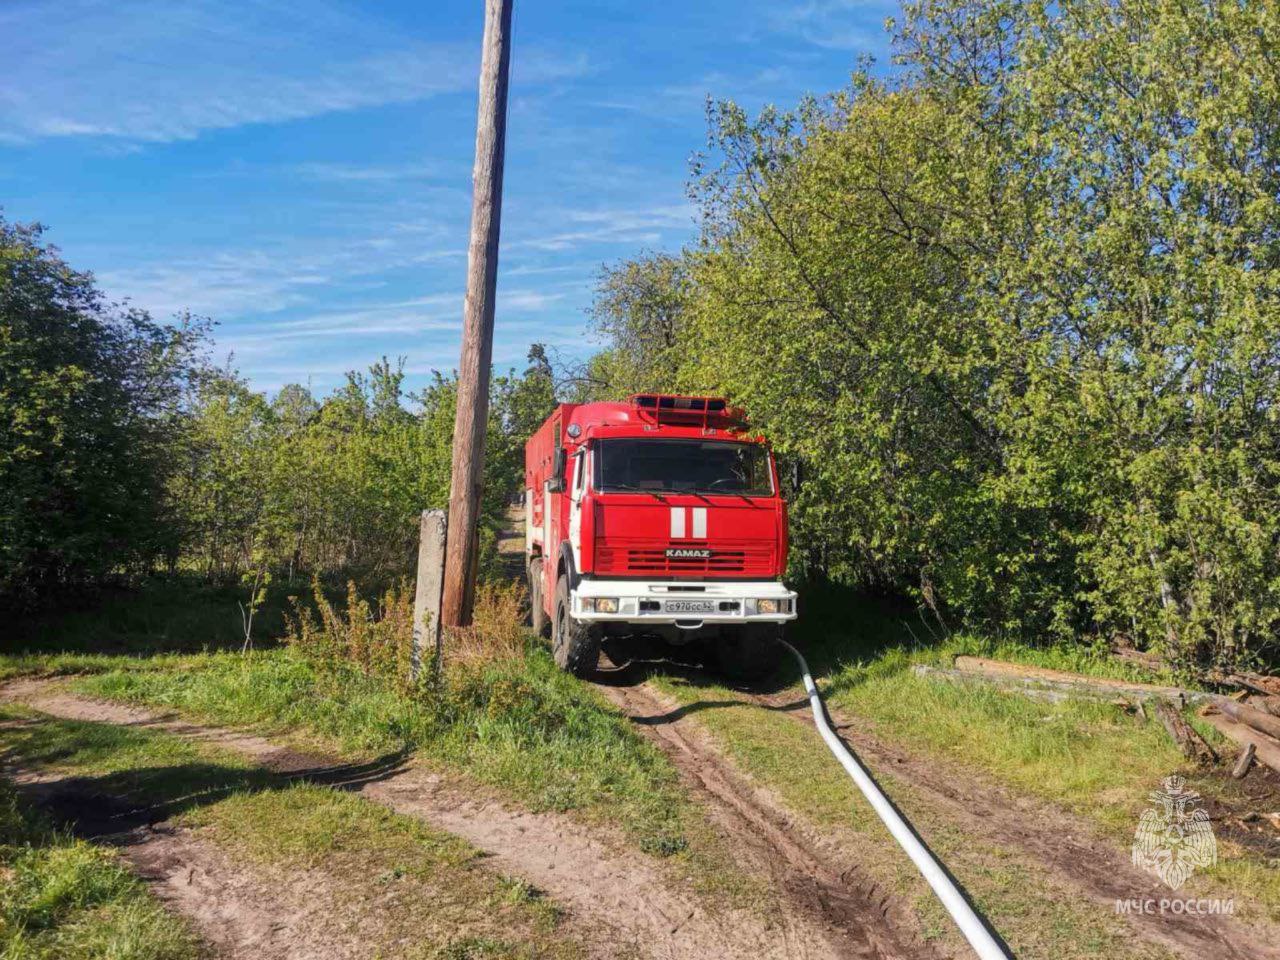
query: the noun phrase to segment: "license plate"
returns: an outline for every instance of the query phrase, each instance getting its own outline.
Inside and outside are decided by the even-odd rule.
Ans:
[[[715,612],[715,601],[703,600],[666,600],[664,607],[665,612],[684,614],[694,613],[703,614]]]

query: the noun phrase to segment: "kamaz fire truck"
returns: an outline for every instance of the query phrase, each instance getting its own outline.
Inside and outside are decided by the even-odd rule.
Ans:
[[[743,412],[720,398],[637,394],[630,401],[560,405],[526,444],[526,554],[533,627],[545,636],[549,628],[557,663],[580,676],[595,670],[602,640],[658,636],[673,644],[710,640],[722,670],[740,677],[758,675],[771,665],[782,624],[796,617],[796,595],[781,582],[787,558],[787,517],[774,459],[763,437],[750,434]]]

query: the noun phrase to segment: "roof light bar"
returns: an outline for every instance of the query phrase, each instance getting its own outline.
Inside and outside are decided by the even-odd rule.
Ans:
[[[705,428],[712,425],[731,429],[745,427],[745,412],[738,408],[730,407],[727,400],[721,397],[704,397],[652,394],[638,394],[631,397],[631,402],[644,417],[658,423],[701,425]]]

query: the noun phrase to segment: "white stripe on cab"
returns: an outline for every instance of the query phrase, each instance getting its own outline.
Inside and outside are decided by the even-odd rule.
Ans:
[[[692,538],[697,539],[706,539],[707,535],[707,511],[705,507],[694,507],[692,510]]]
[[[685,508],[681,507],[671,507],[670,532],[670,536],[674,539],[686,537]]]

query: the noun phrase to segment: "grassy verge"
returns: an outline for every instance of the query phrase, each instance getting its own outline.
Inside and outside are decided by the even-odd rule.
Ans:
[[[201,645],[199,627],[180,616],[177,623],[195,631],[185,637],[183,650],[206,648],[200,653],[166,653],[176,628],[171,620],[121,611],[102,631],[127,653],[103,656],[80,651],[93,626],[74,618],[64,646],[50,627],[43,651],[0,657],[0,678],[21,673],[75,674],[74,687],[89,695],[172,710],[201,721],[252,728],[304,748],[320,749],[356,760],[390,752],[413,751],[419,759],[483,785],[531,809],[567,812],[590,823],[621,827],[625,837],[641,851],[672,860],[672,870],[706,893],[746,906],[760,897],[760,888],[734,867],[731,854],[684,792],[670,762],[592,689],[559,671],[543,646],[527,639],[517,621],[519,594],[512,591],[488,591],[491,635],[471,638],[483,655],[468,657],[455,648],[441,687],[413,689],[394,673],[388,678],[369,666],[405,644],[366,619],[367,610],[335,612],[321,605],[321,623],[302,623],[302,642],[245,653],[226,650],[215,629]],[[164,623],[146,656],[146,623]],[[405,610],[384,612],[383,624],[407,623]],[[133,598],[139,606],[151,602],[146,594]]]
[[[177,710],[182,714],[222,724],[246,726],[357,756],[412,749],[419,757],[448,766],[536,809],[572,810],[590,818],[620,824],[646,852],[675,854],[687,848],[691,813],[674,771],[662,753],[642,739],[590,689],[561,672],[542,648],[534,646],[522,657],[492,661],[471,669],[452,671],[441,691],[409,695],[355,671],[320,672],[313,664],[285,649],[249,655],[217,654],[142,671],[134,665],[79,678],[74,687],[90,695]]]
[[[979,686],[961,686],[917,676],[910,668],[918,662],[939,663],[961,652],[1121,679],[1169,682],[1169,676],[1155,676],[1085,648],[1040,648],[967,636],[931,637],[911,611],[848,596],[818,594],[791,635],[804,649],[830,707],[843,719],[923,757],[934,757],[1090,818],[1126,852],[1150,792],[1170,773],[1180,772],[1205,795],[1230,805],[1242,786],[1227,778],[1190,768],[1162,728],[1111,705],[1079,701],[1050,704]],[[1094,904],[1080,904],[1026,857],[957,831],[892,774],[878,770],[892,794],[1021,951],[1042,956],[1125,956],[1140,948],[1117,941],[1117,926]],[[742,695],[697,675],[656,677],[656,684],[679,702],[712,704],[695,714],[736,761],[815,824],[878,839],[863,852],[889,843],[813,733],[785,716],[742,704]],[[1280,875],[1265,858],[1220,836],[1218,866],[1199,872],[1189,885],[1198,896],[1235,897],[1241,915],[1280,920]],[[893,856],[879,863],[882,880],[911,887],[910,871]],[[775,679],[777,688],[801,698],[798,675],[789,660]],[[927,895],[919,902],[926,917],[930,908]]]
[[[167,913],[121,863],[115,852],[76,839],[56,830],[20,799],[9,782],[0,778],[0,957],[10,960],[84,960],[107,957],[113,960],[194,960],[198,955],[197,943],[181,922]]]
[[[858,851],[858,861],[871,877],[914,905],[925,935],[963,953],[963,946],[946,915],[911,864],[810,728],[783,714],[745,702],[738,692],[710,681],[668,676],[653,680],[660,690],[683,704],[703,703],[695,715],[731,759],[818,831]],[[1111,903],[1086,902],[1032,860],[956,827],[906,785],[883,771],[876,771],[882,785],[956,875],[1019,956],[1053,958],[1150,958],[1166,956],[1162,951],[1132,941],[1123,924],[1115,918]]]
[[[914,664],[948,662],[956,654],[967,653],[1098,676],[1149,682],[1173,682],[1169,675],[1153,675],[1086,647],[1038,647],[960,635],[922,646],[906,612],[864,601],[835,615],[820,600],[815,614],[796,631],[830,707],[889,740],[976,770],[1014,789],[1055,803],[1090,819],[1127,845],[1150,793],[1169,773],[1180,772],[1201,792],[1229,805],[1241,789],[1234,781],[1190,767],[1158,722],[1133,715],[1117,705],[1076,700],[1048,703],[979,685],[959,685],[914,674]],[[1194,716],[1188,717],[1211,742],[1224,744],[1217,732]],[[798,679],[789,663],[783,682],[798,692]]]
[[[559,911],[526,886],[487,872],[476,852],[462,841],[351,794],[285,780],[255,769],[237,756],[218,748],[144,730],[53,719],[5,708],[0,714],[0,736],[10,756],[31,768],[73,779],[76,790],[155,805],[232,856],[233,862],[248,864],[250,877],[274,890],[298,892],[302,909],[328,897],[346,932],[407,957],[578,957],[582,951],[557,929]],[[135,931],[139,942],[153,952],[119,953],[119,957],[194,957],[194,950],[162,952],[168,942],[153,924]],[[55,891],[92,905],[100,884],[79,873],[65,877]],[[126,893],[148,903],[139,885],[112,860],[115,880]],[[15,957],[116,956],[100,952],[15,953]],[[68,841],[71,850],[95,849]]]

